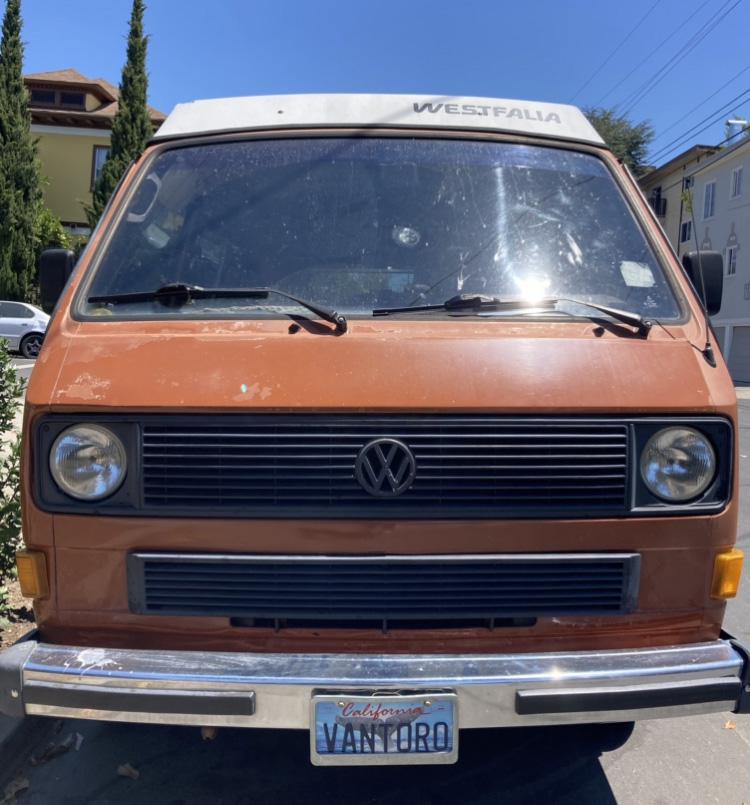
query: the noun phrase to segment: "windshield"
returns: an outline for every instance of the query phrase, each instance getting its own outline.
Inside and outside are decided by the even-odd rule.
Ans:
[[[371,315],[374,308],[439,303],[457,294],[479,294],[532,300],[547,296],[572,296],[662,319],[678,317],[679,308],[652,251],[605,164],[594,156],[558,148],[480,141],[368,137],[292,139],[205,144],[163,151],[151,162],[99,262],[85,297],[152,291],[171,282],[211,288],[274,288],[350,315]],[[83,312],[142,317],[278,316],[283,313],[311,314],[291,301],[271,294],[267,299],[218,298],[192,299],[188,305],[167,307],[156,300],[85,304]]]

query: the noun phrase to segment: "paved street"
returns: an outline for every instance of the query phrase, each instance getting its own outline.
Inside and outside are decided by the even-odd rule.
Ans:
[[[36,361],[18,357],[12,358],[12,363],[21,377],[28,379],[30,376]]]
[[[625,745],[617,747],[626,733],[601,727],[476,731],[461,734],[461,761],[454,767],[406,767],[347,769],[319,769],[308,765],[308,735],[302,732],[272,733],[261,731],[221,730],[215,741],[202,742],[199,729],[100,724],[95,722],[50,722],[47,736],[39,741],[38,753],[50,741],[70,747],[64,753],[33,766],[22,756],[19,770],[6,761],[0,775],[3,785],[17,772],[29,781],[29,789],[18,798],[23,803],[204,803],[354,803],[585,803],[736,804],[750,802],[750,718],[718,714],[670,721],[640,722]],[[750,563],[746,564],[742,596],[730,605],[727,628],[750,642]],[[750,399],[742,399],[740,445],[743,479],[750,479]],[[742,480],[740,545],[750,554],[750,499],[747,480]],[[133,771],[123,775],[117,769],[126,763]]]

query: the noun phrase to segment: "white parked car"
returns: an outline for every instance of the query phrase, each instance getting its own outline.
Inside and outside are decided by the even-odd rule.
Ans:
[[[50,317],[39,308],[31,304],[13,301],[0,301],[0,337],[7,342],[8,349],[19,352],[26,358],[36,358],[40,352],[46,330]]]

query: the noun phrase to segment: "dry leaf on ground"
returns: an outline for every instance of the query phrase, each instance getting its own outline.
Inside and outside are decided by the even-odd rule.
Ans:
[[[731,720],[727,720],[724,725],[724,729],[731,730],[735,730],[736,728],[736,722],[735,722]]]
[[[140,775],[139,771],[130,765],[129,763],[121,764],[117,769],[117,774],[120,776],[129,778],[134,780],[138,779]]]
[[[29,760],[32,766],[37,766],[68,752],[72,747],[74,743],[75,737],[72,732],[62,741],[58,743],[52,742],[48,743],[46,747],[38,754],[33,754]]]
[[[18,776],[5,787],[2,803],[12,803],[16,802],[15,795],[29,788],[30,784],[28,779],[22,776]]]

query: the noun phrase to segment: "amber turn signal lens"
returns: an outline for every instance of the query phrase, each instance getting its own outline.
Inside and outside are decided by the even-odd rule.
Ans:
[[[739,586],[744,557],[743,550],[733,549],[717,555],[715,559],[714,569],[711,592],[711,598],[728,599],[736,596]]]
[[[16,552],[16,562],[19,582],[22,595],[31,598],[46,598],[49,594],[49,588],[45,553],[38,551],[31,551],[23,549]]]

